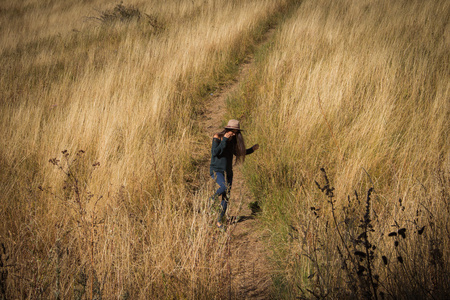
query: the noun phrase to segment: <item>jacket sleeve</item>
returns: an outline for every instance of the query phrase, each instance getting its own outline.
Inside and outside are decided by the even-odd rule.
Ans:
[[[213,140],[211,152],[212,156],[217,156],[222,155],[226,147],[226,145],[228,138],[224,137],[221,140],[217,138],[213,138]]]

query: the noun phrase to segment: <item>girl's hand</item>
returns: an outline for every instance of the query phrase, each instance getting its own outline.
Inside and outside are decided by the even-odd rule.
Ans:
[[[252,146],[252,149],[255,151],[259,149],[259,144],[254,144],[256,145]]]
[[[224,136],[224,137],[229,138],[236,135],[235,134],[235,133],[231,131],[229,131],[225,133]]]

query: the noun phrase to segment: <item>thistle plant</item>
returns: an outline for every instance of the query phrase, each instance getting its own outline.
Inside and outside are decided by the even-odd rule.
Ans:
[[[374,231],[372,223],[371,212],[371,196],[374,190],[374,187],[369,188],[365,203],[365,212],[363,217],[359,222],[359,227],[360,231],[357,237],[351,237],[350,240],[344,238],[345,234],[349,235],[352,230],[349,227],[351,223],[347,218],[342,223],[339,219],[336,213],[336,202],[334,193],[335,189],[331,184],[324,168],[320,168],[325,182],[322,186],[316,180],[317,187],[328,197],[328,202],[331,206],[331,214],[335,227],[336,232],[339,237],[339,244],[337,250],[342,264],[342,268],[346,273],[348,280],[347,282],[351,290],[356,292],[358,296],[367,299],[378,299],[379,274],[377,275],[374,268],[375,252],[377,247],[371,239],[370,234]],[[356,202],[360,202],[358,194],[355,190]],[[347,227],[341,228],[341,223]]]
[[[74,213],[74,222],[78,231],[79,242],[83,244],[79,248],[88,250],[89,256],[89,262],[83,263],[79,278],[83,278],[83,280],[77,279],[77,284],[74,288],[74,297],[78,298],[84,295],[90,273],[89,287],[90,299],[97,299],[101,298],[101,285],[98,281],[95,269],[95,263],[94,259],[97,239],[98,241],[97,230],[98,226],[103,223],[102,219],[97,216],[97,204],[104,197],[100,196],[96,197],[89,189],[89,182],[96,168],[100,166],[99,162],[92,163],[91,167],[86,166],[84,158],[85,150],[79,150],[75,155],[71,155],[67,150],[64,150],[62,159],[52,158],[48,161],[59,170],[64,177],[63,185],[60,192],[53,191],[52,189],[39,186],[40,191],[47,192],[67,206],[71,207]],[[57,262],[56,298],[59,298],[59,275],[60,277],[59,260],[61,255],[57,253]],[[60,241],[56,241],[56,246],[57,252],[60,252]],[[85,271],[87,263],[89,266]]]

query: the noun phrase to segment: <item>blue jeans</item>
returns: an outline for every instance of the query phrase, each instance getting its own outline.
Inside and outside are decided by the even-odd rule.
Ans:
[[[220,213],[218,218],[218,222],[221,222],[224,216],[227,209],[228,203],[228,195],[226,195],[230,192],[232,184],[233,174],[232,172],[227,173],[211,171],[211,176],[216,182],[219,186],[219,187],[215,193],[211,198],[214,199],[218,198],[221,194],[222,198],[221,205],[222,209]]]

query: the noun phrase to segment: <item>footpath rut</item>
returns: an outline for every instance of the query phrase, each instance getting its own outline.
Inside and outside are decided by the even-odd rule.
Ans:
[[[227,214],[228,218],[227,231],[229,246],[228,264],[229,264],[231,278],[227,278],[231,288],[228,293],[228,298],[235,299],[269,299],[272,287],[271,272],[263,239],[265,234],[262,230],[258,219],[253,216],[249,204],[255,201],[244,180],[240,165],[235,167],[231,197]],[[228,96],[237,90],[240,82],[245,79],[254,60],[253,54],[249,54],[240,66],[238,74],[234,80],[224,85],[213,93],[208,101],[200,126],[212,141],[212,136],[223,129],[222,121],[226,111],[226,103]],[[269,40],[274,30],[270,29],[261,41],[260,46]],[[247,148],[253,145],[243,133]],[[259,155],[258,151],[251,155]]]

